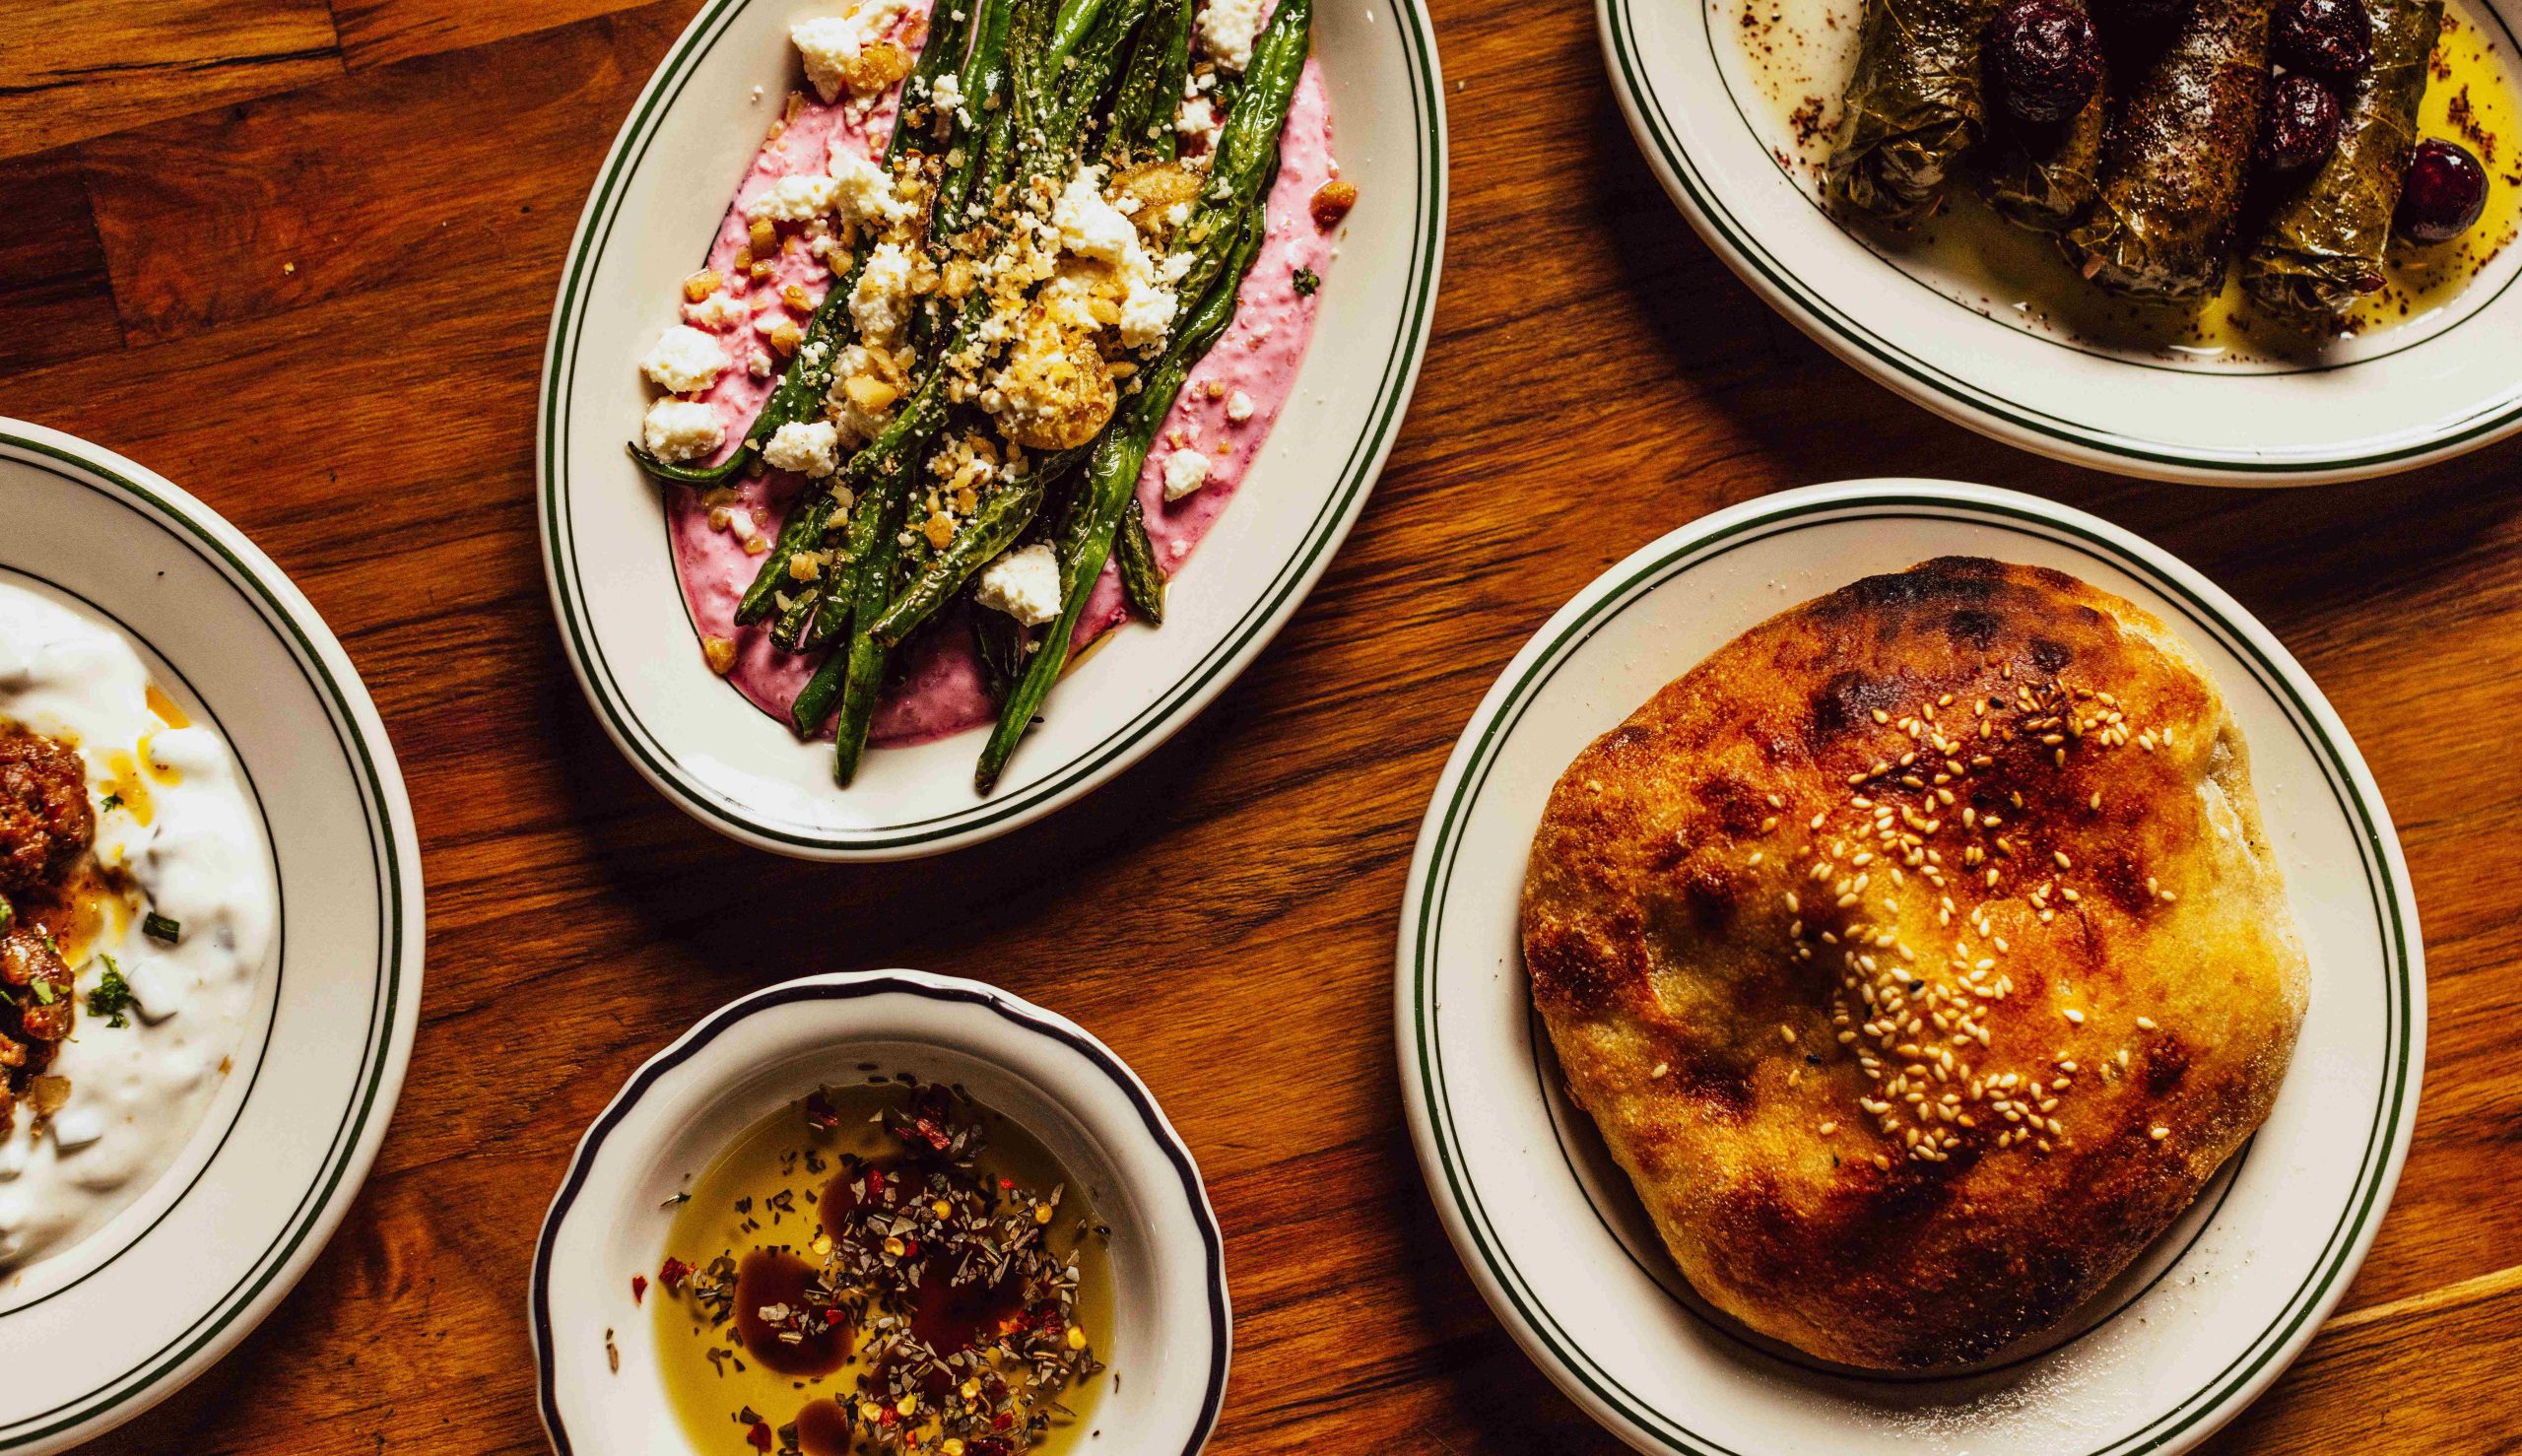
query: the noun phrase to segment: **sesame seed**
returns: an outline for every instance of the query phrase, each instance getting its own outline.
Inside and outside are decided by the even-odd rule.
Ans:
[[[2151,1128],[2149,1134],[2150,1138],[2156,1141],[2162,1141],[2168,1137],[2169,1129],[2164,1126],[2157,1125]]]
[[[1669,1074],[1669,1064],[1658,1061],[1649,1072],[1650,1080],[1660,1080]]]
[[[2066,1020],[2072,1025],[2081,1026],[2085,1024],[2085,1014],[2079,1010],[2074,1008],[2067,1008],[2063,1014]]]
[[[2139,1016],[2136,1020],[2136,1024],[2141,1029],[2150,1030],[2157,1029],[2157,1023],[2149,1017]]]

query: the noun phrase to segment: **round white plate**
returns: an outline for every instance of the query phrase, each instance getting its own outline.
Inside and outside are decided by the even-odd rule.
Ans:
[[[73,604],[123,632],[186,712],[215,726],[233,751],[270,835],[280,905],[275,947],[227,1082],[178,1162],[98,1233],[0,1281],[0,1343],[9,1370],[0,1384],[0,1453],[21,1456],[63,1450],[129,1419],[180,1388],[238,1343],[292,1289],[335,1229],[369,1168],[400,1091],[419,1012],[424,944],[420,852],[394,753],[357,673],[315,611],[273,563],[229,523],[151,470],[54,430],[0,418],[0,578]]]
[[[1693,1454],[1947,1452],[1951,1456],[2110,1456],[2186,1450],[2234,1415],[2285,1369],[2341,1295],[2380,1224],[2414,1127],[2422,1057],[2424,994],[2417,912],[2391,822],[2356,748],[2316,688],[2271,634],[2220,589],[2157,548],[2096,518],[2021,494],[1932,481],[1874,481],[1790,491],[1712,514],[1642,549],[1583,590],[1520,652],[1477,710],[1441,778],[1419,840],[1403,916],[1396,996],[1401,1070],[1422,1168],[1447,1229],[1479,1289],[1528,1353],[1574,1400],[1640,1450]],[[2247,738],[2266,821],[2311,952],[2312,1001],[2290,1073],[2269,1121],[2170,1232],[2060,1335],[1969,1377],[1883,1377],[1831,1367],[1754,1338],[1692,1299],[1587,1119],[1567,1106],[1531,1007],[1519,950],[1518,904],[1530,845],[1551,787],[1576,753],[1715,648],[1781,610],[1862,578],[1955,553],[2061,568],[2157,613],[2202,656]]]
[[[1792,124],[1764,98],[1746,58],[1743,0],[1596,0],[1606,61],[1632,132],[1669,193],[1712,249],[1765,300],[1840,358],[1923,406],[2012,444],[2118,473],[2213,484],[2280,486],[2385,474],[2469,450],[2522,430],[2522,359],[2509,342],[2522,332],[2522,249],[2509,248],[2440,312],[2302,364],[2255,366],[2184,365],[2087,345],[2036,330],[1979,285],[1945,276],[1933,264],[1879,251],[1824,212],[1810,170],[1780,160],[1797,156]],[[2522,0],[2472,0],[2469,13],[2493,17],[2501,55],[2512,64]],[[1835,98],[1845,75],[1814,75],[1810,90]]]
[[[658,491],[625,456],[646,401],[633,363],[654,335],[682,278],[697,267],[759,142],[765,112],[747,103],[757,85],[775,98],[792,83],[791,20],[835,8],[826,0],[711,0],[668,52],[605,161],[571,245],[550,335],[541,402],[538,503],[548,578],[567,654],[604,727],[639,770],[687,812],[731,836],[781,853],[832,861],[928,855],[1003,833],[1084,794],[1153,750],[1225,689],[1293,614],[1361,511],[1414,387],[1432,312],[1445,221],[1446,138],[1436,50],[1418,0],[1349,0],[1315,9],[1315,44],[1331,94],[1336,157],[1362,198],[1347,224],[1313,340],[1287,407],[1235,502],[1176,577],[1161,630],[1131,624],[1071,671],[992,796],[978,797],[971,784],[978,731],[916,747],[875,751],[850,789],[831,784],[830,746],[801,743],[704,668],[673,570]]]
[[[1112,1449],[1157,1456],[1192,1456],[1206,1444],[1222,1404],[1230,1357],[1231,1321],[1220,1231],[1195,1161],[1139,1078],[1101,1042],[1067,1019],[978,982],[902,969],[804,977],[746,996],[712,1014],[639,1068],[585,1135],[542,1226],[528,1294],[544,1425],[559,1456],[688,1456],[689,1444],[656,1372],[653,1314],[634,1297],[630,1278],[657,1268],[673,1215],[662,1207],[746,1131],[823,1084],[844,1084],[877,1070],[963,1087],[979,1101],[1030,1131],[1084,1186],[1111,1235],[1115,1326],[1098,1342],[1117,1380],[1105,1386],[1088,1418]]]

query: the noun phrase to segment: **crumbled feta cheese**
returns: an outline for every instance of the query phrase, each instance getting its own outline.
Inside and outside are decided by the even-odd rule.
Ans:
[[[1255,410],[1254,402],[1246,392],[1237,388],[1229,396],[1226,405],[1226,415],[1230,422],[1243,423],[1251,418]]]
[[[1252,48],[1263,22],[1264,0],[1208,0],[1200,7],[1197,23],[1199,36],[1208,54],[1221,65],[1237,72],[1245,70],[1250,63]]]
[[[723,430],[715,410],[708,404],[664,398],[653,403],[647,411],[641,428],[646,448],[662,460],[679,461],[699,458],[712,452],[723,442]]]
[[[781,425],[764,445],[762,459],[771,467],[818,478],[829,475],[837,467],[838,436],[836,426],[828,422],[792,422]]]
[[[906,249],[888,241],[874,249],[860,275],[849,301],[850,312],[862,336],[877,344],[892,345],[907,324],[913,300],[910,290],[911,260]]]
[[[1222,125],[1214,103],[1206,96],[1195,96],[1185,101],[1174,118],[1174,130],[1183,138],[1200,143],[1203,150],[1214,150]]]
[[[1134,240],[1119,271],[1126,289],[1120,306],[1120,328],[1124,346],[1140,350],[1161,341],[1172,326],[1178,307],[1178,297],[1160,276],[1159,264]]]
[[[748,305],[721,289],[697,302],[686,304],[682,312],[687,322],[700,329],[723,331],[745,321],[749,316]]]
[[[1100,166],[1084,166],[1072,177],[1054,207],[1052,221],[1059,233],[1061,244],[1074,255],[1109,263],[1120,263],[1139,237],[1135,226],[1102,195]]]
[[[1051,547],[1038,543],[1001,556],[979,574],[973,598],[980,606],[1002,612],[1029,628],[1056,620],[1061,612],[1059,570]]]
[[[1178,500],[1199,491],[1207,484],[1210,473],[1210,461],[1201,451],[1186,448],[1174,450],[1166,456],[1161,478],[1163,496],[1168,501]]]
[[[773,362],[768,354],[758,349],[753,351],[747,364],[748,374],[757,379],[766,379],[773,373]]]
[[[673,393],[689,393],[707,388],[727,364],[725,357],[713,336],[684,324],[670,325],[640,363],[642,372],[654,383]]]
[[[905,7],[901,0],[861,0],[842,15],[813,18],[793,24],[789,33],[804,62],[808,78],[827,103],[833,102],[846,88],[848,71],[867,48],[884,38]]]
[[[829,151],[830,181],[831,188],[830,204],[845,221],[885,225],[895,224],[909,218],[914,210],[895,194],[893,173],[835,138]]]
[[[931,88],[930,100],[932,105],[940,109],[956,113],[960,120],[968,125],[969,117],[963,111],[964,99],[958,75],[950,71],[935,78]]]
[[[791,174],[778,179],[746,206],[745,212],[748,219],[783,222],[802,222],[827,212],[833,206],[837,189],[833,177]]]

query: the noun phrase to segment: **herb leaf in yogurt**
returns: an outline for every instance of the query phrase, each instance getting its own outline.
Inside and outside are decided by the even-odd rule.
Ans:
[[[105,967],[99,983],[88,995],[87,1012],[94,1017],[105,1018],[109,1026],[119,1028],[129,1026],[128,1013],[136,1003],[136,998],[111,956],[100,955],[100,959]]]

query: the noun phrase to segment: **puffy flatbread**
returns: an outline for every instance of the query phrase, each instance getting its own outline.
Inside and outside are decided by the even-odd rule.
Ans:
[[[1717,651],[1582,753],[1556,786],[1534,845],[1522,903],[1525,963],[1570,1088],[1632,1181],[1682,1271],[1708,1300],[1754,1329],[1851,1366],[1909,1369],[1969,1362],[2060,1322],[2163,1230],[2270,1110],[2307,1004],[2307,965],[2254,799],[2244,742],[2203,667],[2163,624],[2127,602],[2053,570],[1955,557],[1861,581],[1764,622]]]

